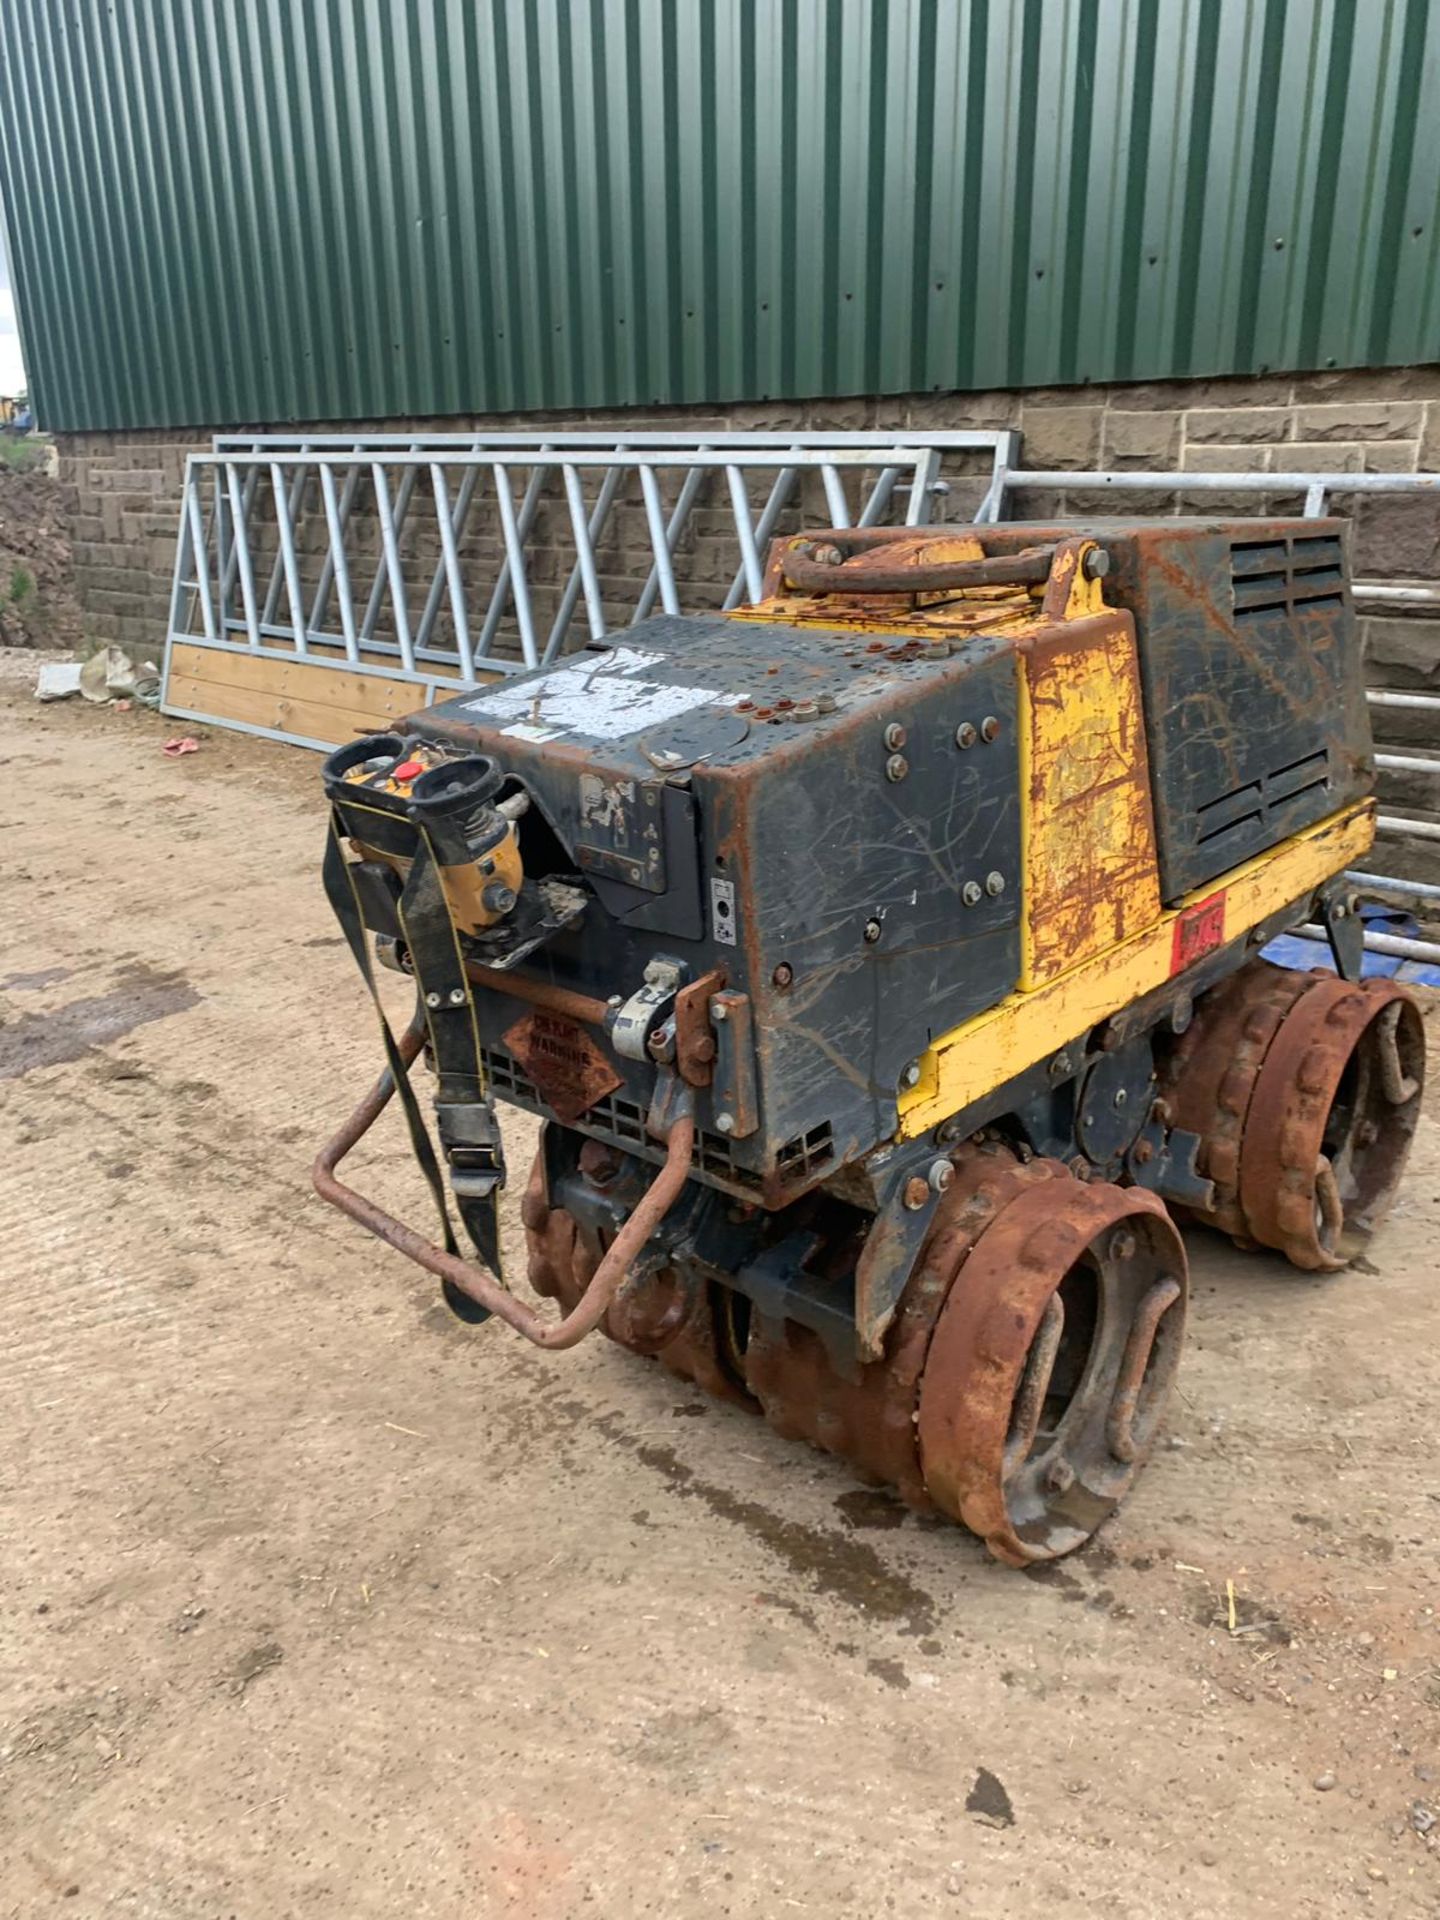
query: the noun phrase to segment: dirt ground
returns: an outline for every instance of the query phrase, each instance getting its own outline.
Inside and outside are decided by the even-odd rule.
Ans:
[[[1224,1916],[1440,1915],[1440,1686],[1438,1125],[1427,1116],[1398,1211],[1361,1270],[1318,1281],[1196,1234],[1192,1334],[1167,1437],[1122,1514],[1084,1554],[1034,1577],[1001,1569],[959,1529],[922,1524],[812,1455],[599,1340],[550,1358],[498,1326],[458,1328],[426,1279],[310,1196],[308,1158],[377,1067],[374,1022],[321,896],[318,762],[301,752],[214,732],[184,761],[162,758],[163,719],[33,703],[33,662],[11,658],[0,689],[4,902],[0,982],[0,1504],[0,1914],[223,1920],[613,1916]],[[397,1126],[362,1156],[367,1185],[419,1218],[422,1199]]]

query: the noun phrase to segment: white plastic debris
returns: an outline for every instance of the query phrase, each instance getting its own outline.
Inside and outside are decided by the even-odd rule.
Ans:
[[[47,662],[41,666],[35,690],[35,697],[42,702],[61,700],[72,696],[81,690],[81,662]]]
[[[97,650],[83,665],[80,676],[79,690],[86,699],[98,703],[107,703],[112,700],[132,697],[135,691],[136,669],[130,656],[121,647],[109,646]]]

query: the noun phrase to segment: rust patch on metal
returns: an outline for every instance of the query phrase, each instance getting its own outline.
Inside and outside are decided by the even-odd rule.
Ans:
[[[492,969],[469,960],[466,964],[466,973],[471,981],[506,996],[534,1005],[571,1021],[600,1027],[604,1025],[608,1007],[604,1000],[522,975],[513,970]]]
[[[781,579],[800,591],[823,595],[856,592],[866,594],[936,593],[1015,584],[1043,585],[1049,577],[1054,547],[1033,547],[1014,554],[947,560],[921,557],[954,540],[954,534],[918,536],[897,529],[889,540],[859,542],[848,529],[828,532],[820,540],[806,536],[791,541],[782,552]]]
[[[395,1075],[388,1069],[323,1148],[312,1165],[312,1181],[320,1197],[441,1280],[453,1307],[455,1294],[465,1296],[547,1351],[573,1348],[604,1319],[621,1288],[632,1280],[631,1267],[678,1199],[686,1181],[695,1145],[694,1121],[689,1115],[677,1116],[669,1129],[664,1167],[636,1201],[596,1266],[582,1297],[558,1320],[546,1321],[515,1296],[488,1269],[436,1245],[339,1179],[337,1169],[379,1118],[396,1092]],[[418,1014],[397,1044],[398,1069],[407,1071],[421,1049],[425,1034],[424,1015]]]
[[[676,1064],[681,1077],[692,1086],[703,1087],[711,1084],[713,1064],[716,1056],[716,1041],[709,1022],[710,999],[725,985],[725,974],[715,969],[681,989],[676,995],[674,1009]]]
[[[980,1240],[939,1314],[921,1385],[916,1428],[926,1490],[937,1504],[980,1535],[995,1556],[1015,1566],[1053,1558],[1081,1546],[1121,1500],[1152,1445],[1180,1356],[1188,1271],[1182,1242],[1161,1200],[1145,1191],[1063,1179],[1016,1196]]]
[[[755,1410],[755,1401],[745,1388],[740,1369],[743,1363],[733,1322],[726,1321],[731,1298],[717,1298],[728,1290],[684,1283],[672,1268],[663,1268],[629,1280],[608,1309],[600,1327],[609,1339],[639,1354],[656,1357],[668,1372],[689,1380],[714,1397]],[[545,1190],[543,1152],[537,1154],[521,1207],[528,1255],[528,1279],[538,1294],[555,1299],[566,1314],[584,1297],[601,1259],[599,1246],[589,1242],[568,1210],[551,1206]],[[608,1184],[605,1166],[593,1161],[586,1174],[600,1185]]]
[[[504,1032],[505,1045],[540,1091],[553,1112],[564,1124],[572,1124],[600,1099],[624,1083],[611,1061],[578,1025],[544,1009],[537,1009]]]
[[[760,1319],[752,1328],[745,1373],[771,1424],[781,1434],[846,1458],[864,1479],[891,1484],[910,1508],[932,1512],[936,1504],[925,1486],[916,1446],[914,1421],[920,1382],[937,1316],[970,1251],[1009,1200],[1029,1186],[1057,1176],[1055,1164],[1037,1160],[1025,1166],[1005,1147],[965,1145],[955,1157],[956,1177],[937,1202],[931,1226],[890,1323],[883,1356],[847,1378],[838,1373],[817,1333],[792,1323]]]
[[[1215,1184],[1215,1201],[1202,1217],[1245,1245],[1269,1245],[1305,1271],[1336,1270],[1353,1258],[1375,1230],[1398,1186],[1418,1118],[1424,1071],[1424,1036],[1414,998],[1392,981],[1376,979],[1353,985],[1326,974],[1299,974],[1256,960],[1201,999],[1191,1025],[1161,1066],[1161,1089],[1176,1127],[1200,1135],[1199,1171]]]
[[[1175,1128],[1200,1135],[1197,1170],[1215,1185],[1214,1201],[1207,1213],[1195,1215],[1245,1243],[1251,1239],[1239,1193],[1241,1147],[1255,1084],[1271,1042],[1299,998],[1318,984],[1318,976],[1289,971],[1256,959],[1200,998],[1190,1025],[1161,1063],[1159,1085]]]
[[[1318,981],[1281,1024],[1258,1076],[1243,1139],[1240,1167],[1240,1196],[1250,1234],[1303,1269],[1322,1272],[1341,1268],[1360,1251],[1395,1195],[1418,1119],[1424,1078],[1425,1044],[1419,1009],[1410,993],[1390,980],[1371,979],[1355,985],[1328,976]]]
[[[1162,1202],[1154,1195],[1095,1182],[1084,1186],[1056,1161],[1023,1162],[1000,1143],[968,1143],[955,1155],[956,1177],[937,1204],[932,1227],[901,1298],[882,1359],[848,1372],[838,1367],[818,1332],[756,1311],[745,1343],[726,1320],[738,1296],[662,1265],[627,1282],[605,1313],[605,1333],[725,1399],[759,1406],[776,1431],[844,1457],[867,1481],[888,1483],[912,1509],[938,1510],[976,1530],[996,1556],[1017,1565],[1053,1557],[1082,1544],[1122,1498],[1152,1445],[1179,1356],[1187,1292],[1184,1249]],[[601,1252],[570,1214],[549,1205],[538,1157],[523,1207],[532,1285],[567,1307],[584,1296]],[[625,1176],[622,1161],[595,1158],[585,1172],[600,1187]]]

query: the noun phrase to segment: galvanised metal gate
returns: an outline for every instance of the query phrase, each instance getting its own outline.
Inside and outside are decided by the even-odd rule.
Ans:
[[[774,533],[800,526],[928,522],[937,498],[953,491],[959,518],[995,518],[999,472],[1018,457],[1018,435],[1009,432],[736,434],[635,433],[224,436],[187,462],[169,620],[165,710],[317,746],[334,743],[303,727],[254,719],[254,706],[199,705],[193,689],[221,670],[207,654],[250,663],[253,684],[239,689],[252,702],[268,668],[342,669],[347,693],[372,678],[399,689],[400,711],[459,681],[510,673],[551,660],[564,648],[578,614],[592,640],[654,612],[722,610],[759,595],[765,547]],[[323,708],[328,692],[312,674],[303,706]]]

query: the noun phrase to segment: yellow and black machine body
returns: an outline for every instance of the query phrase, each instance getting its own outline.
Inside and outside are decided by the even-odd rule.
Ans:
[[[333,821],[326,883],[357,955],[414,976],[417,1018],[388,1048],[388,1074],[316,1164],[325,1196],[435,1272],[463,1317],[498,1316],[544,1347],[568,1347],[593,1327],[977,1531],[1000,1557],[1021,1564],[1079,1546],[1116,1505],[1151,1446],[1180,1355],[1188,1279],[1177,1218],[1206,1222],[1313,1271],[1343,1267],[1370,1236],[1398,1180],[1418,1112],[1424,1046],[1415,1005],[1391,980],[1361,979],[1361,930],[1347,878],[1374,837],[1373,762],[1341,522],[1114,519],[1084,524],[822,531],[774,544],[762,600],[727,617],[657,617],[571,659],[463,693],[326,762]],[[340,1182],[336,1167],[397,1086],[445,1226],[437,1244]],[[496,1098],[543,1116],[543,1142],[523,1197],[531,1290],[557,1301],[560,1315],[513,1292],[500,1273],[495,1209],[505,1176]],[[1328,931],[1334,971],[1290,973],[1259,956],[1275,934],[1313,920]],[[422,1049],[435,1075],[436,1150],[409,1069]],[[461,1253],[446,1202],[452,1201],[480,1259]]]

